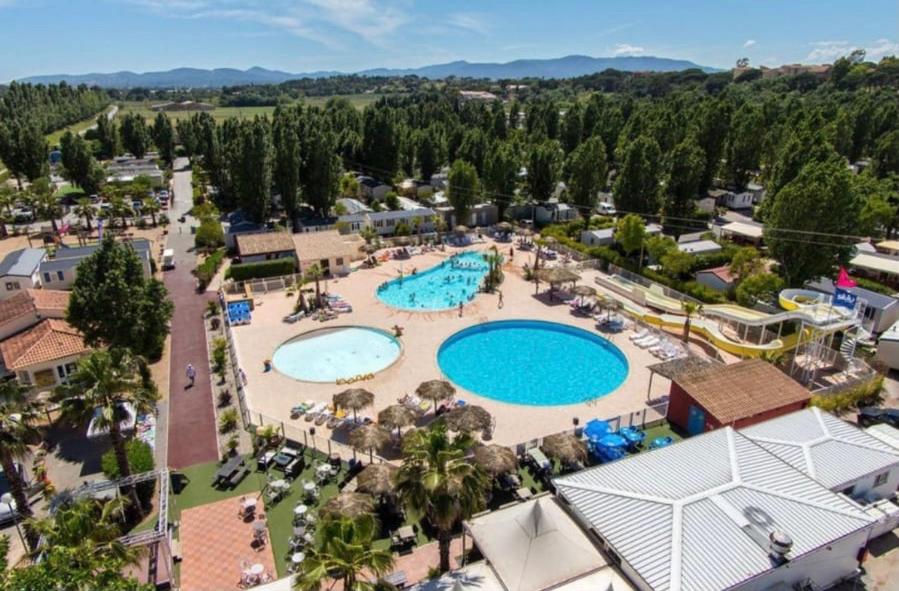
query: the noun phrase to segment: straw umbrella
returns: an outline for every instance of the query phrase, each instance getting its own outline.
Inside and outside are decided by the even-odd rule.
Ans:
[[[454,398],[456,390],[450,383],[444,380],[429,380],[421,384],[416,390],[416,394],[421,398],[432,401],[432,408],[436,407],[437,402]]]
[[[474,453],[475,462],[480,465],[483,469],[494,477],[515,471],[518,466],[518,462],[514,452],[510,448],[494,444],[489,445],[483,445],[475,448]]]
[[[548,269],[541,269],[537,271],[537,278],[542,281],[550,284],[550,298],[552,299],[555,286],[562,283],[575,282],[580,280],[581,276],[563,267],[555,267]]]
[[[457,225],[454,229],[454,233],[455,233],[460,236],[464,236],[465,235],[469,232],[469,228],[467,226],[463,225]]]
[[[544,438],[543,443],[541,447],[546,454],[564,463],[573,463],[586,461],[587,455],[587,448],[584,442],[570,433],[558,433]]]
[[[374,510],[374,501],[373,497],[367,494],[352,492],[343,492],[329,500],[321,507],[320,514],[324,517],[344,517],[352,519],[365,514],[371,514]]]
[[[364,468],[357,476],[357,491],[376,496],[382,496],[395,493],[396,476],[399,470],[398,467],[388,463],[380,463],[376,464],[371,464]]]
[[[339,407],[353,410],[353,414],[354,422],[357,418],[357,410],[364,408],[373,404],[375,398],[373,393],[363,388],[351,388],[334,395],[332,400],[335,407]]]
[[[396,427],[398,435],[401,428],[414,423],[415,419],[415,414],[412,410],[401,404],[395,404],[387,407],[378,413],[378,423],[392,429]]]
[[[483,431],[489,429],[492,425],[492,418],[488,411],[481,407],[476,405],[467,405],[450,410],[444,417],[449,429],[458,432],[468,432]]]
[[[354,448],[361,451],[369,451],[371,457],[374,449],[382,449],[390,442],[390,431],[386,428],[377,424],[369,424],[358,427],[349,434],[348,440],[350,445]]]
[[[511,223],[503,221],[504,222],[501,222],[496,226],[499,231],[506,233],[512,231],[513,227]]]
[[[579,296],[584,297],[591,297],[596,295],[597,291],[596,289],[590,286],[586,285],[577,285],[572,289],[572,293]]]

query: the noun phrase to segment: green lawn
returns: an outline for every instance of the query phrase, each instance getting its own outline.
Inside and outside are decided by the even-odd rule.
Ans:
[[[66,184],[59,188],[56,194],[57,197],[63,197],[71,194],[76,196],[83,196],[85,195],[83,190],[70,184]]]
[[[89,118],[82,120],[62,129],[55,131],[47,136],[47,140],[51,148],[58,146],[61,139],[64,134],[69,131],[73,133],[78,133],[87,129],[95,124],[99,114],[95,114]]]

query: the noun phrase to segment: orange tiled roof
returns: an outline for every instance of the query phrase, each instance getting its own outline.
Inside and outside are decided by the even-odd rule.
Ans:
[[[33,313],[37,310],[53,310],[64,311],[68,304],[69,292],[60,290],[50,290],[28,289],[0,302],[0,325],[26,314]]]
[[[0,352],[7,370],[15,370],[46,362],[71,356],[80,355],[90,350],[83,343],[82,335],[73,327],[63,320],[50,318],[44,320],[33,327],[0,343]]]

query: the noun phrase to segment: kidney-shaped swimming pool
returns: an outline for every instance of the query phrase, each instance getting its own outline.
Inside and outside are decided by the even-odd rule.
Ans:
[[[386,331],[364,326],[348,326],[313,330],[290,339],[277,348],[271,361],[278,371],[295,379],[314,382],[331,382],[380,371],[391,365],[400,356],[402,349],[398,340]]]
[[[438,364],[448,379],[465,389],[488,398],[511,403],[543,406],[579,403],[606,395],[618,387],[628,376],[628,363],[623,353],[605,338],[585,330],[558,323],[530,320],[507,320],[480,324],[455,333],[442,344],[437,355]]]

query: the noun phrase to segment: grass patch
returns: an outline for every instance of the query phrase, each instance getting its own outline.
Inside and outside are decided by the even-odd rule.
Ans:
[[[89,128],[95,124],[96,120],[100,113],[97,113],[88,118],[51,133],[46,136],[49,145],[51,149],[59,145],[62,137],[66,132],[79,133]],[[105,113],[108,109],[104,111]]]
[[[55,196],[60,198],[71,195],[74,197],[85,196],[85,194],[83,190],[70,184],[65,184],[56,192]]]

